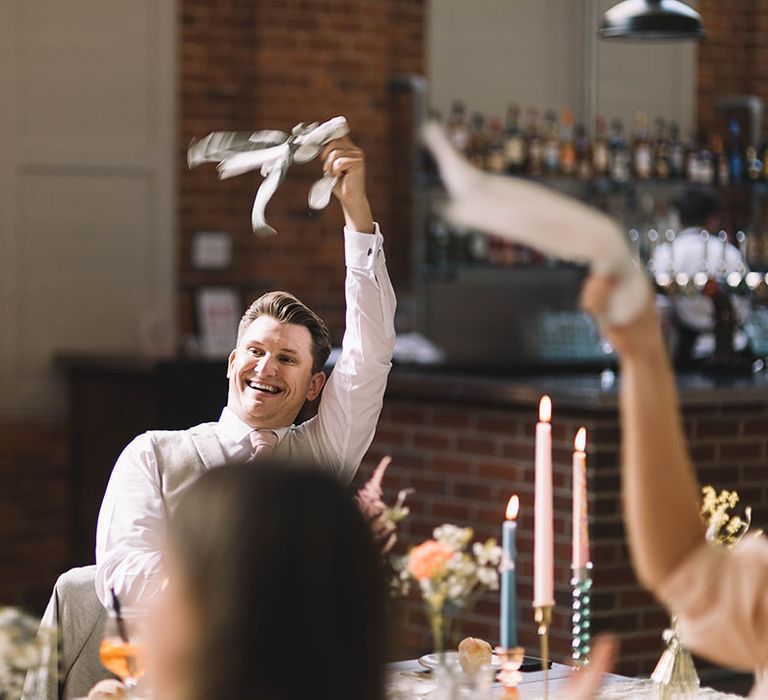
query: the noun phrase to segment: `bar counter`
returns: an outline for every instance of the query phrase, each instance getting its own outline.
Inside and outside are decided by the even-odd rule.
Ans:
[[[618,373],[608,369],[602,373],[533,373],[525,375],[506,375],[488,376],[483,373],[471,373],[452,370],[424,370],[396,367],[391,374],[388,389],[388,397],[409,397],[413,399],[429,399],[498,406],[536,405],[543,393],[549,394],[555,403],[567,408],[605,409],[616,408],[618,401]],[[715,401],[719,404],[768,402],[768,373],[747,374],[743,373],[719,374],[687,372],[676,374],[676,381],[682,406],[703,406]]]

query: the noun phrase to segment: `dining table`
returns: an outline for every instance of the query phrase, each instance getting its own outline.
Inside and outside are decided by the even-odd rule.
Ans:
[[[418,700],[429,698],[437,689],[437,684],[430,669],[425,667],[416,659],[388,663],[387,672],[387,700]],[[569,682],[575,671],[572,666],[553,662],[548,672],[548,678],[546,683],[543,670],[523,672],[518,687],[519,700],[574,700],[568,690]],[[658,689],[651,679],[632,678],[615,674],[605,674],[602,687],[595,700],[654,700],[658,697]],[[696,693],[688,696],[688,700],[739,700],[742,696],[722,693],[708,688],[700,688]],[[494,683],[489,700],[500,700],[504,694],[504,688],[498,683]],[[544,692],[548,684],[548,695]]]
[[[416,659],[387,663],[387,700],[439,700],[436,681],[431,670]],[[543,670],[534,670],[521,673],[521,679],[517,689],[519,700],[575,700],[568,689],[575,670],[571,665],[552,662],[546,683]],[[605,674],[602,686],[594,700],[655,700],[659,697],[658,689],[651,679],[643,678],[634,678],[613,674]],[[686,700],[743,700],[743,696],[723,693],[710,688],[699,688],[695,693],[688,695]],[[503,700],[505,689],[496,681],[487,700]],[[137,700],[150,700],[142,696],[135,696]],[[85,697],[71,700],[89,700]]]

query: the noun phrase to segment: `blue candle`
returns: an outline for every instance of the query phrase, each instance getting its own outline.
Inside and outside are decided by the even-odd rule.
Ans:
[[[510,649],[517,646],[516,597],[516,532],[517,526],[516,519],[519,507],[519,499],[517,495],[513,495],[510,499],[506,512],[506,519],[503,525],[502,537],[503,563],[501,577],[500,624],[500,644],[503,649]]]

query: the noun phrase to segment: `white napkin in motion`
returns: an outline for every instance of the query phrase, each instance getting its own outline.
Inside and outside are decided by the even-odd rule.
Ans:
[[[422,130],[423,139],[435,158],[450,198],[445,214],[454,223],[508,239],[562,259],[589,264],[593,272],[615,276],[618,282],[610,300],[605,316],[608,323],[622,325],[636,319],[649,298],[650,287],[642,271],[633,260],[627,243],[617,223],[607,216],[584,204],[544,186],[518,178],[486,173],[476,168],[454,150],[442,128],[437,123],[427,123]]]
[[[213,132],[199,140],[193,140],[188,149],[188,166],[192,168],[207,162],[216,162],[220,179],[227,179],[259,168],[264,178],[255,196],[251,218],[253,231],[259,235],[271,235],[277,233],[265,220],[265,208],[293,162],[306,163],[318,156],[326,144],[333,140],[346,136],[350,131],[347,121],[342,115],[323,123],[297,124],[290,133],[274,130],[266,130],[254,132]],[[329,202],[337,178],[326,175],[312,184],[308,199],[310,208],[323,209]]]

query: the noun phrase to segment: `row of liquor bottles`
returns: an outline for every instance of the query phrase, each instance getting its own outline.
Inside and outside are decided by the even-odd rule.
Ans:
[[[559,116],[552,110],[541,113],[533,108],[528,109],[525,121],[518,106],[510,104],[505,125],[497,118],[487,119],[478,111],[468,118],[464,103],[455,101],[445,124],[453,145],[479,167],[492,172],[525,175],[536,178],[551,176],[570,177],[582,180],[608,179],[620,184],[633,180],[682,180],[697,184],[725,186],[757,181],[768,180],[768,139],[762,144],[744,144],[739,121],[730,121],[727,135],[699,133],[685,141],[677,123],[655,118],[652,128],[647,114],[638,111],[632,133],[628,135],[621,120],[615,119],[609,124],[601,117],[597,118],[592,138],[583,124],[575,124],[571,111],[565,109]]]

